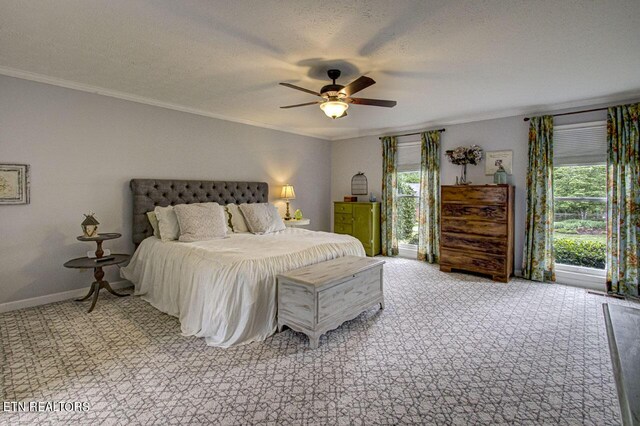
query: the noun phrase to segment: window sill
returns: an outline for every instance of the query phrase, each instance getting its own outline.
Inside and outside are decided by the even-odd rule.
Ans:
[[[417,259],[417,247],[416,245],[406,244],[399,244],[399,248],[398,246],[399,251],[398,256],[400,257],[412,259]]]
[[[556,283],[600,291],[606,291],[606,271],[599,269],[591,268],[560,264],[556,264]]]

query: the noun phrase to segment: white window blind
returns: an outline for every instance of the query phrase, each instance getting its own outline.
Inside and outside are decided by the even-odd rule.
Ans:
[[[398,171],[403,172],[420,170],[421,154],[421,146],[420,142],[408,142],[406,143],[399,143],[397,157]]]
[[[554,127],[553,139],[554,159],[554,166],[585,165],[605,164],[607,151],[606,142],[606,122],[602,121],[594,122],[558,126]]]

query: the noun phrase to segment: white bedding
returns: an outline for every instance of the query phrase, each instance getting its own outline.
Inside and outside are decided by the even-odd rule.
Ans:
[[[266,235],[232,234],[228,238],[190,243],[172,241],[164,242],[154,237],[147,238],[139,246],[127,267],[121,269],[121,275],[135,284],[135,293],[161,311],[180,318],[182,335],[204,337],[209,346],[227,347],[263,340],[276,331],[276,275],[283,272],[327,260],[348,255],[365,256],[362,244],[351,236],[292,228]]]

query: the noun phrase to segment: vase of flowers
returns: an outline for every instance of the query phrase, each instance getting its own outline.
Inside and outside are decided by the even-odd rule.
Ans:
[[[456,178],[456,183],[463,185],[471,184],[472,183],[467,181],[467,164],[478,165],[482,159],[483,155],[483,149],[477,145],[472,145],[469,147],[458,147],[453,150],[446,151],[445,153],[449,161],[453,164],[462,166],[460,179]]]

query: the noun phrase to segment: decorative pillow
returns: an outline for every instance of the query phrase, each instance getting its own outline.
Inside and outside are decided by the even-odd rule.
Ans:
[[[227,233],[233,233],[233,226],[231,220],[231,214],[227,206],[225,206],[223,207],[225,214],[225,222],[227,229]]]
[[[215,239],[218,238],[225,238],[227,233],[227,224],[223,207],[216,203],[202,203],[198,204],[182,204],[174,206],[180,229],[179,241],[184,242],[191,242]]]
[[[180,233],[180,229],[176,214],[173,206],[163,207],[157,206],[154,211],[158,221],[158,225],[161,241],[167,241],[178,240]]]
[[[240,210],[238,204],[227,204],[227,209],[231,218],[231,225],[233,232],[238,233],[245,233],[250,232],[245,221],[243,214]]]
[[[244,216],[249,231],[254,234],[265,234],[280,231],[286,229],[283,221],[278,212],[277,208],[273,205],[269,203],[255,203],[249,204],[245,203],[240,205],[239,208]]]
[[[154,210],[150,212],[147,212],[147,214],[148,220],[153,230],[153,235],[158,238],[160,238],[160,236],[159,225],[158,220]]]

